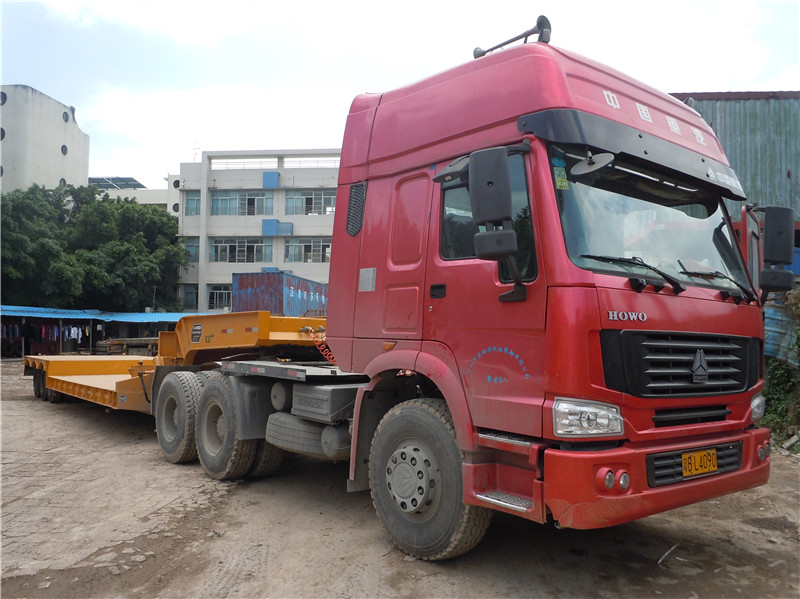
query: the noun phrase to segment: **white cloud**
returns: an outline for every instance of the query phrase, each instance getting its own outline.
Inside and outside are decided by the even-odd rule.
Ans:
[[[213,46],[234,35],[247,34],[257,29],[274,10],[269,2],[258,2],[228,1],[222,7],[219,3],[179,0],[57,0],[46,3],[56,12],[79,26],[85,27],[113,23],[139,30],[149,35],[168,37],[180,45]]]
[[[92,176],[132,175],[149,187],[164,187],[160,179],[168,173],[177,174],[180,162],[191,162],[199,158],[198,150],[228,150],[339,147],[350,100],[320,104],[317,97],[307,97],[303,94],[276,94],[267,89],[251,85],[222,87],[210,86],[186,90],[138,91],[120,87],[108,87],[95,96],[81,110],[82,127],[91,135]],[[122,174],[114,164],[127,164],[131,172]]]

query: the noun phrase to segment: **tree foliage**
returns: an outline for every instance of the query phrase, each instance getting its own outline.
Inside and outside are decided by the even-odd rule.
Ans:
[[[136,203],[134,199],[113,197],[92,187],[61,187],[51,190],[35,185],[27,190],[18,190],[2,195],[1,217],[2,300],[3,304],[117,311],[140,311],[153,304],[154,292],[156,307],[172,310],[177,308],[178,268],[186,263],[186,254],[178,236],[178,220],[161,209]]]

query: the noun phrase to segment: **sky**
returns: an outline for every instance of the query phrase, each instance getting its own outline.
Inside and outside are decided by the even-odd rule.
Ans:
[[[360,93],[389,91],[472,59],[473,47],[490,47],[533,27],[541,13],[552,22],[552,45],[583,54],[667,92],[775,91],[800,90],[800,0],[420,0],[385,2],[378,0],[231,0],[207,2],[176,0],[66,0],[50,2],[2,2],[0,8],[2,27],[2,84],[26,84],[66,105],[75,107],[77,124],[90,138],[90,176],[132,176],[151,189],[166,189],[166,175],[179,173],[181,162],[198,162],[202,151],[340,148],[346,116],[353,98]]]

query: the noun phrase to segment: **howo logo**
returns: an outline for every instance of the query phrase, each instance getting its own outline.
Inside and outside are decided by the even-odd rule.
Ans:
[[[612,311],[608,311],[608,321],[635,321],[644,322],[648,320],[647,314],[642,312],[632,312]]]

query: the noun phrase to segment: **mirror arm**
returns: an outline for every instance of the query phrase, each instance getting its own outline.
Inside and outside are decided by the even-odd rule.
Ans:
[[[512,255],[506,255],[504,259],[505,263],[508,267],[514,282],[514,288],[510,291],[504,293],[499,296],[499,300],[502,302],[506,302],[525,301],[527,296],[526,289],[522,282],[521,276],[516,261]]]

